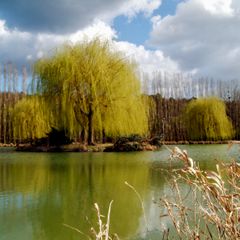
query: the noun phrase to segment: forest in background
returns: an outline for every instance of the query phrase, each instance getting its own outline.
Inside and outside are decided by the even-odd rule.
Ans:
[[[216,96],[222,99],[226,106],[226,112],[232,123],[235,131],[233,139],[240,140],[240,94],[238,80],[226,81],[218,80],[207,78],[200,78],[196,79],[191,76],[185,76],[181,74],[177,74],[171,75],[166,73],[164,74],[159,72],[154,74],[150,80],[150,76],[145,76],[143,80],[143,88],[144,96],[150,99],[149,116],[148,126],[149,130],[148,138],[156,137],[160,137],[166,141],[188,141],[192,140],[189,134],[186,123],[184,119],[185,110],[188,103],[193,99],[212,96]],[[12,110],[16,103],[24,97],[34,95],[35,88],[29,82],[31,76],[27,76],[27,68],[23,66],[20,71],[13,63],[2,64],[0,78],[0,143],[16,143],[26,142],[26,139],[15,139],[13,132],[13,120],[11,116]],[[83,141],[79,134],[79,138],[75,137],[74,141]],[[102,141],[98,137],[97,141]],[[200,140],[207,140],[205,139],[197,139]]]

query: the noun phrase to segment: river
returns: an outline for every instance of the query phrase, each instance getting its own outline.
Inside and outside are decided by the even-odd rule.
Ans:
[[[171,223],[166,220],[160,219],[161,210],[158,203],[159,198],[170,193],[168,182],[171,176],[167,175],[168,168],[181,168],[181,162],[169,160],[170,152],[163,146],[160,151],[152,152],[118,153],[21,153],[4,148],[0,148],[0,240],[68,240],[87,239],[84,235],[71,229],[63,224],[77,228],[86,235],[90,234],[91,227],[97,228],[97,218],[93,203],[98,203],[102,214],[106,215],[110,201],[113,200],[111,216],[111,232],[119,235],[120,239],[140,240],[145,239],[160,239],[161,228]],[[239,145],[235,145],[229,149],[227,145],[187,145],[179,147],[188,150],[190,156],[198,162],[203,169],[214,169],[215,164],[220,161],[229,161],[233,158],[239,161]],[[147,222],[145,222],[141,204],[136,193],[126,185],[125,181],[132,185],[142,198]]]

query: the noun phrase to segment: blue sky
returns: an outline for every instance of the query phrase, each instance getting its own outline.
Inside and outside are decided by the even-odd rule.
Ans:
[[[153,76],[155,72],[181,73],[225,79],[240,78],[240,69],[238,65],[240,61],[240,0],[100,0],[40,0],[27,0],[23,1],[15,0],[1,1],[0,3],[0,62],[12,61],[18,65],[31,63],[38,59],[49,55],[52,50],[67,41],[73,43],[80,42],[86,38],[90,40],[96,37],[109,40],[117,51],[121,51],[138,63],[139,71]]]
[[[145,42],[149,39],[149,35],[152,27],[151,18],[147,17],[142,13],[140,13],[132,19],[131,20],[126,16],[119,16],[114,19],[114,25],[113,23],[114,30],[115,28],[118,33],[118,39],[121,41],[126,41],[131,42],[137,44],[145,44]],[[155,11],[154,9],[153,15],[159,15],[163,17],[167,16],[168,15],[173,15],[179,2],[181,2],[181,0],[163,0],[161,5]]]
[[[140,14],[130,21],[127,16],[119,16],[114,19],[114,23],[113,26],[116,31],[117,31],[118,35],[118,40],[121,41],[126,41],[137,44],[137,45],[141,44],[145,44],[146,40],[150,37],[149,36],[151,29],[151,24],[150,19],[148,19],[142,14]]]
[[[179,3],[183,1],[184,0],[163,0],[161,6],[157,9],[155,10],[153,14],[156,15],[162,15],[160,16],[164,17],[168,15],[174,15],[176,11],[176,8]]]

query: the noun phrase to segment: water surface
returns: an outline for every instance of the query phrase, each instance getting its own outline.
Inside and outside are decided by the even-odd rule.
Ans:
[[[169,168],[181,168],[181,163],[169,160],[169,151],[163,147],[160,151],[154,152],[120,153],[23,153],[15,152],[10,149],[0,149],[0,240],[65,240],[88,239],[82,235],[64,226],[64,223],[77,228],[86,234],[90,234],[91,227],[97,227],[96,213],[93,206],[97,202],[103,214],[106,215],[109,203],[113,200],[111,219],[111,232],[116,232],[123,239],[158,239],[163,224],[168,224],[159,218],[161,211],[158,205],[159,198],[170,193],[168,183],[169,177],[166,173]],[[229,161],[234,157],[237,161],[239,157],[239,146],[235,145],[229,151],[227,145],[195,145],[193,146],[182,146],[181,149],[187,149],[191,157],[198,161],[201,166],[206,169],[214,169],[215,164],[220,161]],[[125,181],[134,186],[143,200],[147,222],[145,223],[140,202],[134,191],[125,185]]]

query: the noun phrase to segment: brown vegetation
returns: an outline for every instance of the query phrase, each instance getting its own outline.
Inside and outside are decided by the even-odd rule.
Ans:
[[[192,159],[188,156],[187,152],[176,147],[172,152],[172,157],[178,159],[183,162],[185,167],[181,170],[173,171],[172,191],[173,195],[171,196],[161,198],[161,205],[165,208],[166,212],[162,217],[168,217],[174,226],[174,233],[181,239],[240,239],[240,231],[239,224],[240,220],[239,216],[240,194],[240,187],[239,183],[240,175],[240,165],[234,161],[230,164],[216,165],[216,171],[204,171],[200,169]],[[181,184],[183,183],[189,186],[189,193],[185,196],[181,190]],[[173,230],[167,229],[165,239],[169,239],[169,232],[173,231]]]

